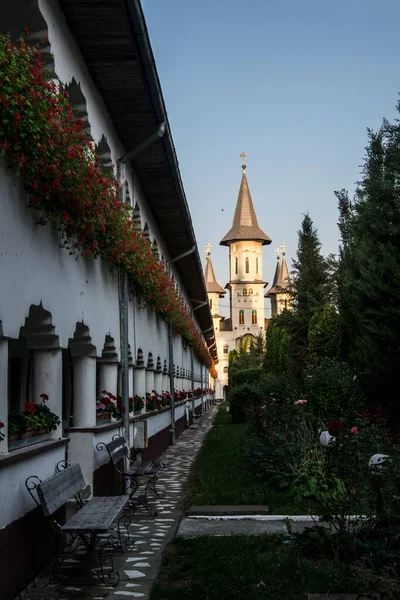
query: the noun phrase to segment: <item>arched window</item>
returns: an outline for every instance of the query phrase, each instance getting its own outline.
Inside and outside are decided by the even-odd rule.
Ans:
[[[248,293],[249,295],[253,295],[253,289],[251,288],[249,288]]]
[[[247,294],[247,289],[243,289],[243,296],[246,296]]]
[[[229,348],[228,345],[224,345],[223,349],[223,353],[225,354],[229,354],[228,353]]]
[[[209,301],[210,305],[210,309],[212,309],[212,303],[213,305],[212,300],[211,298]]]
[[[235,257],[235,274],[238,274],[238,259],[239,258]]]
[[[244,325],[244,312],[245,311],[241,310],[239,312],[239,325]]]
[[[246,257],[245,262],[245,272],[248,273],[249,273],[249,259],[250,258]]]
[[[223,370],[224,373],[228,373],[228,367],[225,366]]]
[[[252,310],[252,323],[253,325],[257,324],[257,312],[256,310]]]
[[[259,271],[259,260],[257,256],[256,258],[256,272],[258,275]]]

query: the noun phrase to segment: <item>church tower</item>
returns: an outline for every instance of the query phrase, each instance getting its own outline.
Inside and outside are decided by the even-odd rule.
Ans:
[[[216,326],[214,319],[221,319],[219,312],[219,298],[223,298],[226,292],[217,282],[211,258],[211,250],[212,246],[209,242],[205,248],[206,258],[205,279],[207,294],[208,294],[210,309],[212,315],[214,327]]]
[[[286,260],[286,252],[287,246],[285,242],[283,242],[280,248],[276,248],[277,258],[278,260],[274,278],[272,285],[265,295],[266,298],[270,298],[271,302],[271,317],[281,314],[283,310],[287,309],[292,310],[292,300],[291,285],[289,273]],[[282,248],[282,262],[280,262],[280,251]]]
[[[259,227],[248,183],[247,179],[245,159],[247,155],[243,152],[241,156],[243,160],[242,171],[242,177],[232,227],[220,242],[221,245],[229,246],[230,270],[230,281],[226,287],[230,290],[231,327],[236,346],[241,337],[250,335],[256,337],[265,330],[264,288],[267,284],[263,281],[262,246],[272,243],[270,238]]]

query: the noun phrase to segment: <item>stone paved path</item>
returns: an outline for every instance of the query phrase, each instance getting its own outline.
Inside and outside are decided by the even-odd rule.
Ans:
[[[102,599],[111,600],[135,598],[148,599],[152,585],[158,573],[164,547],[175,535],[181,519],[179,504],[182,492],[182,486],[186,479],[192,464],[212,423],[216,407],[212,408],[180,435],[175,446],[170,446],[162,457],[166,467],[159,478],[158,489],[166,494],[164,499],[157,499],[150,503],[153,509],[157,510],[157,516],[153,519],[142,507],[137,509],[130,528],[130,534],[135,542],[133,549],[127,553],[114,556],[114,563],[120,574],[120,583],[114,587],[107,587],[101,584],[91,571],[99,567],[95,556],[86,557],[82,551],[65,561],[60,577],[53,585],[40,589],[31,584],[19,597],[24,600],[70,600],[74,599],[85,600]]]

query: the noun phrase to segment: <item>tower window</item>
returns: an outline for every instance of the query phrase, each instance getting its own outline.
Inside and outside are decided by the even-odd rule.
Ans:
[[[248,293],[249,295],[253,295],[253,289],[251,288],[249,288]]]
[[[223,370],[224,373],[228,373],[228,367],[225,366]]]
[[[258,275],[259,271],[259,260],[257,256],[256,258],[256,272]]]
[[[243,296],[246,296],[247,294],[247,289],[243,289]]]
[[[284,308],[287,309],[288,307],[288,302],[286,298],[284,301]]]
[[[239,258],[235,257],[235,274],[238,274],[238,259]]]
[[[223,353],[226,354],[228,354],[228,345],[224,345],[223,349]]]
[[[212,305],[213,303],[211,298],[209,301],[210,305],[210,309],[212,309]]]
[[[244,325],[244,312],[245,311],[241,310],[239,312],[239,325]]]
[[[257,324],[257,312],[258,311],[254,310],[252,312],[252,323],[253,325]]]
[[[245,272],[248,273],[249,273],[249,259],[250,258],[246,257],[245,262]]]

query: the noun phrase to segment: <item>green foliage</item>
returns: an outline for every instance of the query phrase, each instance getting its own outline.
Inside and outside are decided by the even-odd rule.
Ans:
[[[228,373],[230,386],[235,385],[237,374],[244,370],[252,369],[256,370],[261,365],[264,358],[265,346],[264,336],[260,333],[258,337],[253,340],[248,337],[244,337],[240,338],[237,349],[230,352],[228,358],[229,362]]]
[[[245,383],[256,385],[260,384],[263,375],[263,371],[257,367],[253,367],[245,369],[239,370],[234,370],[231,377],[229,381],[230,386],[233,387],[241,385]]]
[[[10,413],[8,420],[8,434],[11,435],[18,433],[22,433],[25,432],[28,425],[26,415],[21,411],[14,411]]]
[[[308,558],[299,554],[294,544],[288,544],[284,536],[274,534],[260,535],[204,536],[188,539],[178,537],[167,546],[159,575],[151,593],[151,600],[295,600],[306,599],[308,593],[349,591],[360,592],[364,589],[362,577],[350,580],[343,566],[321,557]]]
[[[371,405],[375,405],[378,397],[391,411],[393,417],[398,421],[400,417],[400,389],[398,383],[398,366],[400,358],[400,190],[398,183],[400,172],[400,124],[397,120],[393,125],[385,121],[377,133],[369,131],[369,142],[364,163],[363,176],[352,203],[344,191],[338,192],[340,216],[339,224],[342,236],[339,275],[339,307],[348,349],[348,358],[358,371],[363,389]]]
[[[339,314],[332,305],[326,304],[321,311],[316,312],[311,319],[308,332],[308,341],[309,359],[313,361],[318,361],[325,358],[336,358],[340,351],[341,336]]]
[[[326,359],[321,360],[318,364],[313,364],[307,368],[304,386],[304,391],[305,397],[308,401],[308,408],[315,417],[326,423],[330,420],[345,420],[355,412],[360,406],[360,394],[357,382],[347,363],[336,359]]]
[[[292,339],[289,328],[288,320],[292,319],[292,315],[283,314],[278,316],[274,316],[269,323],[266,335],[266,351],[264,361],[264,366],[266,370],[276,374],[288,373],[292,358],[291,354],[292,346],[291,348]]]
[[[314,460],[306,458],[299,464],[297,473],[291,484],[291,490],[296,500],[300,500],[307,499],[313,502],[314,505],[326,507],[344,500],[346,496],[346,490],[343,482],[331,469],[327,469],[324,460]]]
[[[240,423],[245,421],[248,413],[248,409],[250,405],[255,405],[261,403],[262,393],[259,386],[246,383],[234,387],[229,390],[228,397],[233,423]]]

